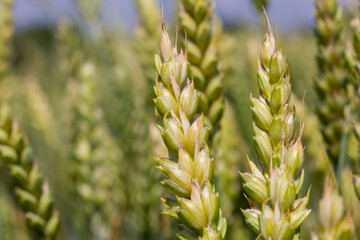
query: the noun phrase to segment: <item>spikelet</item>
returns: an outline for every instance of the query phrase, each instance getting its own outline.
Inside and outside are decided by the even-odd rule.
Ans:
[[[260,94],[259,98],[250,97],[252,104],[251,110],[253,114],[254,123],[253,124],[255,135],[253,139],[256,153],[260,163],[257,167],[253,162],[249,161],[251,173],[239,173],[244,182],[243,186],[251,209],[242,210],[248,225],[253,231],[264,239],[297,239],[300,226],[312,210],[305,209],[309,199],[309,190],[306,197],[297,199],[297,195],[302,186],[304,178],[304,171],[300,169],[304,159],[304,151],[301,141],[302,125],[298,137],[294,137],[295,130],[295,109],[289,105],[291,92],[290,76],[287,62],[282,50],[270,29],[270,34],[266,32],[260,55],[257,75]]]

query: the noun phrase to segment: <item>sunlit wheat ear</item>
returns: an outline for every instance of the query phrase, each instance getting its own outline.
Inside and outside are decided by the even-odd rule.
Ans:
[[[214,38],[213,30],[214,26],[212,17],[214,16],[214,0],[208,0],[194,1],[182,0],[179,3],[179,20],[181,28],[180,31],[183,35],[184,45],[187,49],[188,55],[188,60],[190,64],[189,71],[189,78],[194,80],[194,85],[200,96],[198,112],[204,115],[205,125],[211,127],[211,131],[210,142],[216,141],[217,137],[224,108],[223,89],[222,79],[223,75],[220,68],[218,50]]]
[[[254,139],[254,146],[259,162],[258,166],[249,160],[251,173],[240,173],[247,199],[251,208],[242,211],[248,225],[253,231],[264,239],[295,239],[299,236],[298,230],[311,211],[306,208],[309,198],[310,189],[306,197],[297,199],[297,195],[302,187],[305,172],[301,168],[304,158],[304,150],[301,142],[302,126],[297,131],[294,120],[296,110],[290,106],[291,89],[289,68],[279,42],[272,32],[268,23],[269,31],[265,33],[259,58],[258,71],[257,76],[260,95],[257,99],[250,95],[252,105],[251,110],[253,114]],[[294,136],[296,131],[298,135]]]
[[[60,222],[58,213],[54,208],[54,204],[50,192],[49,186],[43,179],[40,173],[37,165],[31,155],[29,147],[21,132],[17,123],[13,121],[9,113],[9,109],[4,105],[0,105],[0,133],[1,131],[0,157],[2,162],[8,169],[11,177],[14,181],[15,185],[15,195],[25,215],[26,223],[28,228],[34,236],[34,239],[54,239],[56,238]]]
[[[315,10],[316,24],[314,30],[318,50],[317,55],[318,73],[314,81],[316,92],[318,96],[317,113],[322,126],[321,127],[322,136],[325,141],[328,155],[334,166],[336,166],[339,157],[340,149],[340,142],[344,120],[344,109],[348,103],[347,90],[347,72],[345,68],[344,45],[341,37],[342,33],[342,10],[338,5],[336,0],[316,0],[316,12]]]
[[[167,176],[161,183],[172,195],[163,199],[164,203],[169,207],[162,214],[173,216],[181,222],[179,226],[181,231],[177,234],[180,239],[224,239],[227,225],[221,213],[219,195],[216,191],[212,181],[214,174],[214,160],[210,156],[208,147],[206,143],[210,130],[204,126],[204,116],[194,117],[197,113],[200,95],[194,88],[194,83],[187,79],[189,64],[186,53],[179,52],[172,46],[170,38],[163,22],[160,40],[160,54],[155,56],[155,63],[158,77],[154,87],[156,96],[154,102],[157,114],[161,120],[158,126],[165,144],[169,152],[169,158],[154,157],[158,164],[157,168]]]

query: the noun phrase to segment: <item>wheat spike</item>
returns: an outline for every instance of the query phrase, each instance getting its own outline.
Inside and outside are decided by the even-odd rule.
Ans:
[[[187,80],[188,66],[187,55],[182,52],[178,53],[176,47],[171,46],[171,41],[163,22],[160,40],[160,55],[155,55],[155,63],[158,75],[155,88],[155,96],[154,102],[159,118],[163,120],[158,126],[165,144],[169,151],[169,158],[154,158],[159,163],[158,167],[167,177],[160,183],[171,192],[172,196],[162,199],[169,208],[162,213],[179,219],[183,225],[179,225],[181,232],[177,234],[180,239],[224,239],[226,230],[226,221],[222,216],[219,203],[219,195],[216,191],[212,181],[214,173],[214,160],[210,158],[209,151],[206,141],[210,130],[204,126],[204,116],[193,119],[197,112],[200,95],[194,88],[194,83]]]
[[[295,114],[295,109],[290,106],[291,89],[288,65],[279,43],[275,38],[270,29],[265,34],[258,65],[258,82],[260,93],[259,98],[250,97],[252,102],[253,124],[255,135],[253,139],[256,153],[260,162],[257,167],[251,160],[249,163],[252,173],[239,173],[244,182],[243,186],[251,209],[242,210],[246,221],[250,228],[263,239],[297,239],[299,227],[309,214],[311,210],[305,209],[309,199],[309,191],[306,197],[297,199],[297,195],[301,188],[304,178],[304,171],[300,169],[304,159],[304,151],[301,141],[302,125],[298,136],[294,138],[295,128],[294,122]]]
[[[11,117],[7,106],[2,105],[0,111],[0,128],[1,134],[0,155],[1,159],[9,171],[12,178],[15,182],[15,194],[25,214],[27,226],[31,231],[35,239],[54,239],[56,238],[60,222],[58,212],[54,210],[53,201],[50,193],[48,184],[42,178],[37,165],[31,155],[29,147],[20,130],[18,125]]]
[[[347,72],[345,68],[343,40],[341,40],[342,26],[341,22],[342,18],[342,10],[338,5],[336,0],[317,0],[315,13],[316,21],[316,25],[314,30],[318,47],[317,59],[318,67],[318,74],[314,81],[316,90],[319,100],[317,107],[317,114],[322,125],[321,130],[323,138],[325,141],[328,154],[330,159],[335,167],[338,160],[340,152],[340,142],[345,118],[344,113],[344,109],[348,104],[347,89]]]
[[[184,35],[184,45],[186,45],[189,63],[190,63],[189,72],[189,77],[194,80],[195,89],[199,91],[200,97],[198,112],[204,114],[205,124],[211,128],[211,142],[217,142],[216,138],[220,125],[220,120],[222,116],[224,107],[223,93],[222,92],[223,88],[222,81],[223,75],[220,68],[218,52],[213,32],[213,8],[214,2],[211,0],[203,0],[197,1],[183,0],[179,2],[180,6],[179,17],[181,31]]]

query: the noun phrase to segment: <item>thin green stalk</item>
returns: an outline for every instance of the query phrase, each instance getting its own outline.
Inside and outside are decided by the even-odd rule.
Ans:
[[[185,34],[184,37],[184,45],[186,45],[188,53],[188,59],[190,64],[189,71],[189,75],[194,81],[195,88],[200,94],[198,113],[203,113],[206,126],[211,127],[211,134],[210,143],[217,142],[217,138],[220,127],[220,121],[224,110],[223,89],[222,81],[223,75],[219,66],[219,60],[218,51],[213,33],[213,23],[212,18],[214,14],[214,0],[201,0],[197,1],[189,0],[181,0],[179,3],[179,18],[181,29],[181,33]]]
[[[224,239],[226,231],[226,220],[221,215],[219,196],[213,185],[214,167],[214,160],[210,158],[209,149],[206,142],[210,130],[204,126],[204,117],[200,116],[194,119],[199,103],[200,95],[194,88],[194,82],[190,82],[187,78],[189,64],[187,60],[187,53],[178,53],[176,47],[172,47],[170,39],[163,22],[160,40],[160,55],[156,55],[155,61],[158,77],[156,82],[154,103],[160,120],[158,127],[169,152],[169,158],[154,157],[159,164],[157,168],[167,176],[161,183],[172,195],[163,199],[164,203],[170,207],[162,213],[180,220],[182,224],[178,225],[181,232],[177,234],[180,239]]]
[[[309,198],[309,189],[306,197],[297,200],[297,195],[301,189],[304,179],[304,170],[300,170],[304,159],[304,150],[301,142],[302,126],[297,137],[295,136],[295,108],[290,106],[291,88],[288,65],[279,43],[273,35],[270,28],[270,33],[265,34],[258,65],[258,82],[260,93],[259,98],[250,97],[252,102],[253,124],[255,135],[253,139],[255,149],[259,162],[258,166],[249,160],[251,173],[240,173],[244,182],[243,186],[251,209],[242,210],[247,223],[252,230],[260,237],[264,239],[298,239],[301,223],[307,218],[311,211],[306,208]]]
[[[49,186],[42,178],[37,165],[31,156],[29,147],[22,134],[17,123],[14,122],[9,113],[9,110],[6,106],[2,105],[0,111],[0,130],[1,134],[0,143],[0,155],[1,159],[9,171],[11,177],[15,183],[15,194],[22,209],[25,215],[27,225],[29,229],[32,232],[34,239],[56,239],[59,226],[59,217],[58,212],[54,210],[53,201],[50,192]]]
[[[155,70],[153,63],[153,54],[158,48],[158,37],[161,31],[160,25],[161,26],[160,14],[159,8],[155,0],[136,0],[137,7],[140,21],[139,26],[136,30],[136,44],[135,46],[138,52],[141,56],[139,59],[144,69],[145,74],[148,81],[151,86],[154,82],[154,78],[153,74]]]

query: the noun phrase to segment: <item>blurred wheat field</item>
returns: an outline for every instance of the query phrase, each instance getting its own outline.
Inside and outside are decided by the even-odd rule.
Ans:
[[[157,74],[153,56],[159,52],[159,41],[161,30],[161,12],[157,1],[149,0],[135,0],[139,17],[138,25],[131,33],[102,25],[100,19],[101,0],[75,1],[79,14],[79,21],[64,19],[49,27],[41,27],[15,32],[13,22],[13,0],[0,0],[0,102],[10,107],[10,114],[22,131],[25,141],[31,151],[34,166],[42,177],[41,194],[50,194],[53,201],[42,211],[41,206],[32,207],[32,200],[20,198],[16,193],[21,175],[8,170],[6,156],[1,155],[0,167],[0,239],[8,240],[19,239],[123,239],[127,240],[154,239],[175,239],[178,231],[177,221],[161,213],[166,207],[161,198],[171,195],[159,184],[164,175],[155,168],[154,156],[167,156],[168,151],[157,128],[159,124],[153,105],[155,81]],[[208,145],[216,150],[215,172],[213,181],[219,195],[222,216],[227,219],[227,232],[224,239],[256,239],[257,235],[248,228],[241,210],[249,207],[239,172],[250,172],[248,158],[255,161],[257,157],[253,144],[253,120],[250,95],[258,96],[257,69],[265,25],[262,19],[257,26],[252,25],[226,26],[215,14],[211,19],[213,37],[211,41],[218,49],[219,64],[221,68],[224,109],[219,125],[219,140]],[[317,47],[313,29],[306,28],[277,34],[291,71],[292,103],[296,108],[295,126],[305,125],[301,136],[305,152],[303,167],[306,175],[300,196],[306,196],[307,189],[311,188],[308,208],[312,212],[301,227],[300,239],[314,239],[313,233],[319,230],[319,204],[327,178],[332,171],[322,134],[316,107],[318,100],[314,80],[317,75]],[[354,188],[352,175],[355,171],[359,152],[357,134],[352,134],[349,138],[345,154],[347,163],[340,172],[340,193],[344,200],[344,212],[351,214],[354,233],[350,239],[357,239],[360,234],[360,203]],[[166,26],[173,42],[178,34],[179,48],[183,39],[178,19],[175,14]],[[360,14],[355,11],[343,13],[344,35],[351,31],[349,20]],[[20,185],[36,197],[35,202],[45,202],[37,192],[33,194],[28,183]],[[59,213],[59,224],[48,224],[52,211]],[[30,221],[27,214],[32,211],[47,221]],[[259,1],[258,5],[271,5],[271,1]],[[31,178],[31,173],[25,172],[26,177]],[[0,146],[4,144],[1,135]]]

